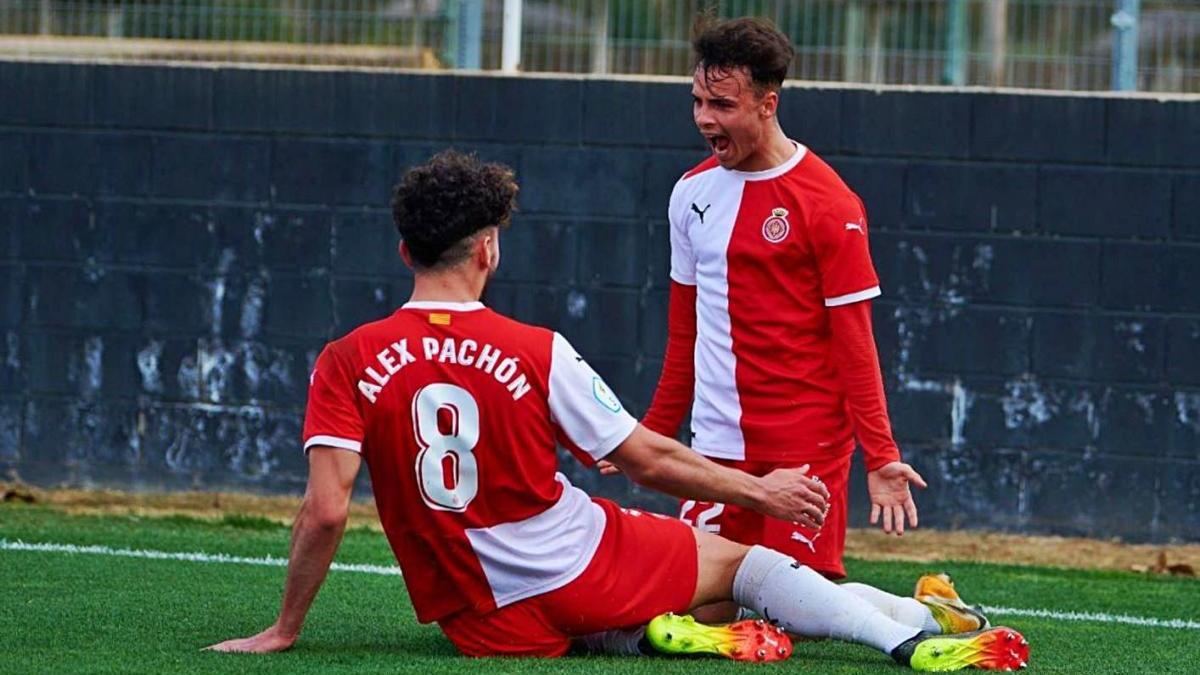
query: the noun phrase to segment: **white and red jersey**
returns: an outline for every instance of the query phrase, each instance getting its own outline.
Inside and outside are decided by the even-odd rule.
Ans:
[[[692,411],[692,446],[705,455],[733,460],[770,461],[852,450],[853,429],[847,414],[845,395],[832,360],[828,308],[870,299],[881,293],[869,252],[865,211],[859,199],[824,161],[797,143],[794,155],[778,167],[757,173],[723,169],[711,157],[678,180],[670,199],[671,279],[696,288],[695,396]]]
[[[637,424],[606,385],[560,334],[505,318],[477,303],[408,303],[387,318],[360,327],[324,348],[313,371],[304,428],[304,447],[329,446],[361,453],[369,468],[381,524],[399,562],[419,621],[435,621],[462,610],[484,612],[562,587],[582,573],[596,550],[605,527],[605,512],[557,471],[556,440],[577,454],[599,460],[627,438]]]

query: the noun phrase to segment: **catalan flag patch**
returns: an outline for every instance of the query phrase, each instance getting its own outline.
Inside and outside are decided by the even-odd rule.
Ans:
[[[440,325],[447,326],[451,325],[451,315],[446,313],[431,313],[429,316],[429,323],[435,325]]]

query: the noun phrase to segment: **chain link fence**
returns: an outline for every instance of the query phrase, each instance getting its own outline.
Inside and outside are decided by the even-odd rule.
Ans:
[[[145,0],[0,0],[0,53],[215,60],[260,60],[438,68],[498,69],[517,60],[523,71],[687,75],[692,67],[689,40],[695,15],[709,7],[722,17],[753,15],[769,18],[790,37],[798,50],[791,77],[803,80],[926,85],[947,84],[1099,91],[1116,87],[1161,92],[1200,93],[1200,0],[685,0]],[[506,62],[503,45],[506,17],[511,28],[514,6],[519,12],[519,52]],[[1126,68],[1125,80],[1117,78],[1120,64]]]

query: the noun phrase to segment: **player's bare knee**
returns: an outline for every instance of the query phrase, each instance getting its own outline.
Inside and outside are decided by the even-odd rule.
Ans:
[[[733,541],[721,536],[695,529],[697,543],[704,555],[709,557],[710,562],[720,564],[724,566],[732,565],[736,568],[748,551],[750,547]]]
[[[739,566],[750,548],[716,535],[698,530],[693,530],[696,540],[698,560],[698,574],[697,587],[692,607],[732,599],[733,580]]]
[[[726,570],[729,575],[731,580],[736,573],[746,555],[751,547],[725,539],[722,537],[715,537],[721,541],[722,550],[721,554]]]

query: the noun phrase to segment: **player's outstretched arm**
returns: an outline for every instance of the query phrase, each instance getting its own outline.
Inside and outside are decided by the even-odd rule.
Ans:
[[[902,535],[906,526],[918,526],[918,511],[911,494],[910,485],[926,488],[925,480],[910,466],[902,462],[891,431],[879,361],[872,330],[870,300],[831,308],[829,313],[835,359],[845,392],[856,435],[864,450],[870,500],[872,505],[870,524],[878,524],[882,519],[882,529],[889,534]]]
[[[298,637],[308,611],[326,575],[344,532],[354,481],[361,463],[361,457],[356,453],[330,447],[316,446],[309,450],[310,473],[306,493],[294,525],[284,594],[278,618],[272,626],[254,636],[226,641],[207,647],[214,651],[267,653],[285,650],[291,647]]]
[[[605,458],[638,483],[680,498],[741,505],[777,518],[798,522],[810,527],[819,528],[823,522],[827,507],[828,491],[822,483],[806,475],[807,466],[794,469],[780,469],[762,477],[756,477],[741,471],[716,464],[675,440],[661,435],[641,425],[637,425],[629,437]]]

